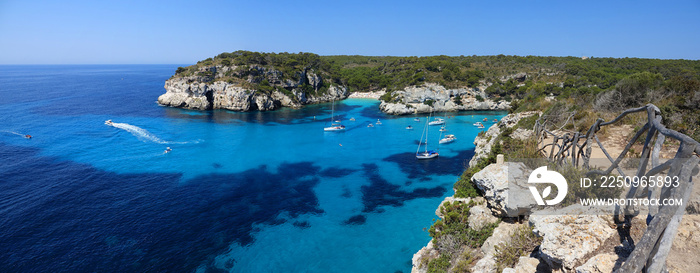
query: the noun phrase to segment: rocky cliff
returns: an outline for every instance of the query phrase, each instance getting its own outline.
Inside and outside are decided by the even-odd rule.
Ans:
[[[531,111],[527,112],[521,112],[507,115],[501,119],[501,121],[491,126],[483,135],[481,134],[476,137],[474,141],[475,147],[475,153],[469,163],[470,168],[471,167],[475,166],[481,159],[485,157],[491,152],[491,148],[494,144],[503,129],[508,128],[513,128],[521,119],[535,115],[541,116],[542,112],[536,111]],[[511,137],[513,137],[522,139],[527,138],[533,133],[531,129],[518,128]]]
[[[166,93],[158,97],[158,103],[167,106],[199,110],[222,109],[237,111],[252,111],[257,110],[264,111],[273,110],[283,107],[292,107],[297,108],[303,105],[343,99],[348,96],[347,90],[344,86],[330,85],[327,89],[323,88],[323,79],[312,71],[304,70],[298,75],[299,81],[283,80],[279,71],[256,66],[248,68],[242,71],[236,67],[220,66],[201,67],[194,75],[184,76],[175,76],[165,82]],[[216,80],[235,73],[244,74],[239,77],[246,78],[245,82],[236,82]],[[246,88],[246,82],[253,84],[266,83],[262,89]]]
[[[380,110],[388,114],[401,115],[419,113],[471,110],[506,110],[510,108],[510,103],[504,100],[498,102],[488,99],[482,88],[476,88],[481,91],[467,88],[447,89],[440,85],[432,83],[427,83],[420,86],[410,86],[398,91],[394,91],[391,96],[380,104]]]

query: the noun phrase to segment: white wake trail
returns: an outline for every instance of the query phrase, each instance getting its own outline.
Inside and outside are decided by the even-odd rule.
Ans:
[[[181,144],[198,143],[201,141],[199,140],[188,142],[179,142],[167,141],[160,138],[146,130],[137,126],[125,123],[120,123],[112,122],[111,126],[124,130],[130,133],[135,136],[139,139],[143,141],[148,141],[160,144]]]
[[[3,132],[13,134],[24,137],[26,136],[23,134],[12,131],[2,130],[4,131],[0,131],[1,132]]]

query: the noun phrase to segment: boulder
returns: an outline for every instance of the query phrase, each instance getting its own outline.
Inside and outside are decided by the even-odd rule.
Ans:
[[[619,264],[617,267],[616,264],[618,259],[618,255],[611,253],[607,253],[601,254],[595,256],[590,259],[584,264],[576,268],[576,273],[609,273],[613,272],[619,268]]]
[[[539,249],[539,257],[552,268],[562,268],[566,271],[572,271],[575,266],[583,263],[583,258],[599,250],[605,241],[615,235],[616,231],[612,216],[606,214],[602,210],[592,207],[586,207],[577,204],[561,209],[547,209],[535,212],[529,217],[529,224],[534,227],[534,233],[544,238]]]
[[[522,255],[519,259],[518,263],[516,264],[514,268],[506,268],[501,272],[504,273],[534,273],[538,272],[537,269],[538,265],[540,264],[540,260],[536,258],[527,257]]]
[[[469,227],[475,230],[481,230],[485,225],[497,222],[498,218],[494,216],[491,212],[487,207],[485,203],[483,203],[470,208],[469,212],[468,223]]]
[[[472,176],[472,182],[484,193],[484,197],[492,211],[495,215],[505,217],[515,217],[521,215],[525,215],[533,208],[535,203],[532,199],[527,183],[528,177],[532,170],[528,169],[522,162],[506,162],[503,164],[491,164],[486,167]]]

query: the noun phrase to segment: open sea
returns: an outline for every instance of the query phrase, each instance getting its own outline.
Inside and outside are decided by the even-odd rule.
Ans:
[[[474,153],[473,139],[480,130],[471,124],[488,117],[487,128],[505,112],[474,112],[448,113],[447,130],[459,139],[451,144],[437,145],[440,134],[436,125],[429,128],[429,149],[439,149],[440,158],[420,162],[414,157],[427,116],[390,116],[379,112],[377,99],[349,99],[335,103],[335,115],[348,129],[344,132],[323,132],[331,117],[331,103],[268,112],[194,111],[159,106],[155,99],[165,92],[164,83],[174,72],[178,65],[90,65],[6,66],[0,66],[0,272],[410,272],[412,255],[430,240],[427,230],[435,218],[434,211],[443,198],[453,194],[452,186]],[[382,124],[368,129],[367,124],[379,120]],[[116,126],[105,125],[105,120],[112,120]]]

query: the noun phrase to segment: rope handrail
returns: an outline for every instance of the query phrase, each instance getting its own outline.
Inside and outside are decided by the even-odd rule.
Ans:
[[[645,139],[636,173],[636,177],[653,176],[666,171],[668,176],[679,176],[680,187],[644,188],[638,185],[631,187],[625,194],[627,198],[642,198],[645,194],[649,197],[656,193],[665,198],[687,199],[693,186],[693,175],[700,162],[700,143],[687,135],[665,127],[662,123],[661,111],[653,103],[640,107],[626,110],[610,121],[605,121],[599,118],[584,134],[577,132],[567,132],[561,135],[547,129],[547,121],[542,115],[535,123],[534,130],[537,141],[538,152],[547,154],[547,159],[559,165],[568,164],[587,169],[589,174],[608,175],[614,170],[624,177],[626,176],[620,164],[634,144],[646,133]],[[656,273],[665,271],[665,262],[687,202],[680,206],[661,206],[656,213],[649,212],[652,218],[644,235],[625,262],[616,272],[638,272],[643,271]],[[616,158],[610,155],[596,134],[604,127],[617,123],[628,115],[645,111],[647,115],[647,123],[639,129]],[[590,168],[590,161],[594,141],[612,165],[603,171]],[[677,140],[680,144],[674,158],[662,163],[659,162],[659,154],[667,136]],[[615,219],[619,221],[622,214],[626,221],[640,212],[629,206],[615,207]],[[572,114],[559,129],[553,131],[561,131],[573,115]],[[651,165],[648,171],[647,167],[651,158]],[[552,141],[544,141],[551,136]]]

